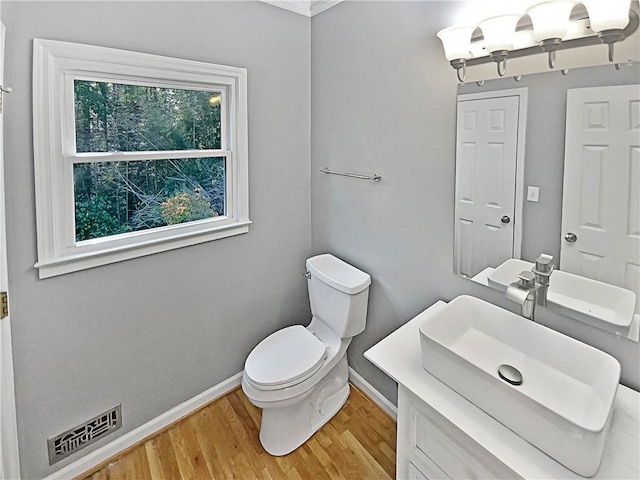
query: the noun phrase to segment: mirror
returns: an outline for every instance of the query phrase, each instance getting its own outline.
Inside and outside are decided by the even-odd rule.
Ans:
[[[568,90],[629,85],[634,96],[640,92],[640,63],[619,65],[617,69],[610,65],[575,69],[568,72],[554,71],[524,76],[516,79],[512,77],[459,85],[456,160],[456,213],[454,269],[457,273],[485,285],[500,289],[500,285],[489,281],[497,268],[511,257],[531,263],[509,262],[502,270],[510,268],[508,277],[516,281],[519,271],[534,263],[541,253],[553,255],[553,264],[564,273],[578,274],[581,278],[598,278],[607,259],[602,262],[591,252],[572,262],[570,256],[590,233],[574,228],[563,232],[563,221],[570,226],[570,215],[578,216],[588,230],[598,230],[601,223],[622,212],[627,221],[625,235],[633,240],[636,258],[640,248],[640,201],[638,194],[640,179],[640,101],[628,101],[625,121],[632,124],[631,142],[620,151],[627,159],[626,174],[618,179],[627,193],[609,204],[603,203],[602,168],[606,168],[601,146],[605,140],[600,136],[598,123],[613,121],[613,114],[599,101],[586,98],[576,107],[575,93],[568,94]],[[627,262],[621,281],[609,281],[636,293],[632,309],[640,313],[640,261]],[[637,339],[638,315],[627,329],[613,328],[613,332]],[[580,169],[568,162],[565,169],[565,147],[566,133],[572,141],[566,144],[568,158],[584,154]],[[594,127],[580,138],[578,131],[586,121]],[[588,195],[574,186],[586,183],[592,185]],[[552,285],[560,286],[562,274],[551,275]],[[576,290],[590,292],[594,285],[581,283]],[[480,200],[479,188],[484,188],[488,193]],[[560,313],[572,315],[573,307]],[[572,122],[567,130],[567,118]],[[568,96],[573,99],[567,107]]]

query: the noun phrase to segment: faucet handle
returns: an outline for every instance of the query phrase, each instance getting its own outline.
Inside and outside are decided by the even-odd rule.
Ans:
[[[521,285],[528,287],[535,287],[535,274],[531,271],[523,271],[517,276],[520,280]]]
[[[545,265],[549,265],[552,260],[553,260],[553,256],[546,254],[542,253],[538,258],[537,257],[536,264]]]
[[[549,276],[556,266],[550,263],[553,259],[552,255],[545,254],[541,254],[537,259],[535,263],[535,268],[534,266],[533,272],[537,274]]]

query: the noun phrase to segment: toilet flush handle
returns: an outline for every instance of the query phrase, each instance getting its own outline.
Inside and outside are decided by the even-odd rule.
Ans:
[[[311,279],[311,275],[310,271],[305,271],[307,272],[303,275],[308,279]]]

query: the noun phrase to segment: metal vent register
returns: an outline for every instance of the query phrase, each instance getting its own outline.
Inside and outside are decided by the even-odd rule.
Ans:
[[[121,405],[117,405],[109,410],[81,424],[47,440],[49,459],[49,463],[53,464],[65,458],[75,452],[91,444],[100,439],[109,433],[121,427],[122,423]]]

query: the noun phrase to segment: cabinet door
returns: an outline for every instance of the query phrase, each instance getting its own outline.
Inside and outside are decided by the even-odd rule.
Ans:
[[[411,478],[411,469],[415,468],[430,480],[446,478],[461,479],[486,479],[491,478],[512,480],[520,477],[513,471],[498,460],[480,445],[461,431],[429,406],[400,385],[398,400],[398,424],[397,469],[398,479]]]
[[[451,478],[447,475],[434,463],[429,460],[423,463],[418,468],[411,460],[408,465],[408,475],[406,476],[407,480],[451,480]]]

